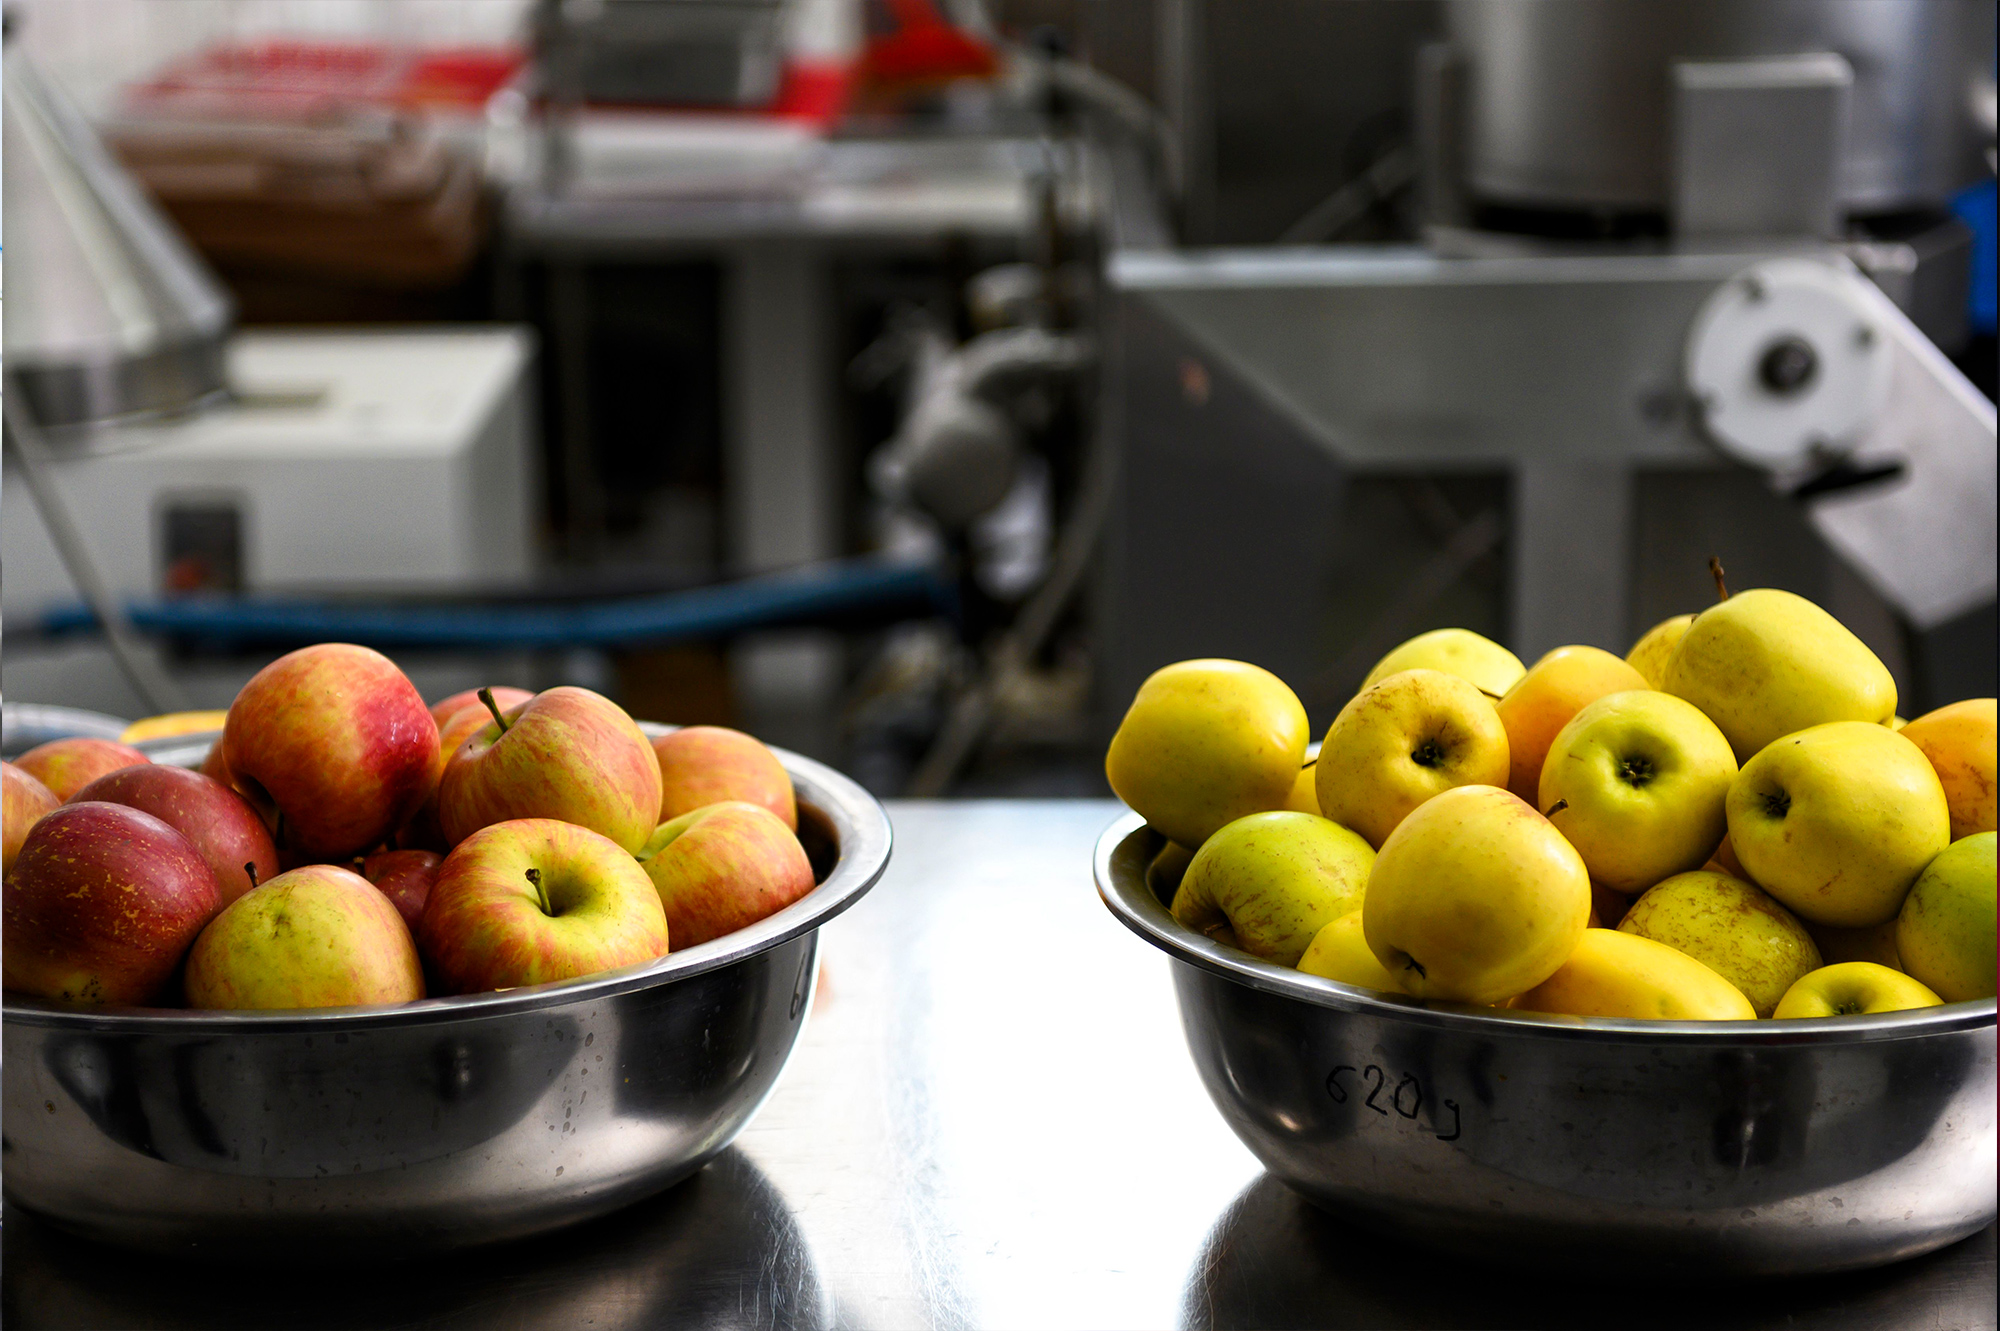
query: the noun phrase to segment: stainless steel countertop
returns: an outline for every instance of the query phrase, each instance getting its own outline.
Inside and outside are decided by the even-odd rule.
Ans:
[[[615,1216],[556,1236],[425,1264],[325,1271],[235,1271],[127,1256],[67,1239],[14,1208],[6,1215],[0,1313],[8,1326],[341,1326],[510,1328],[1316,1326],[1994,1328],[1995,1230],[1909,1264],[1855,1275],[1707,1290],[1591,1284],[1589,1252],[1568,1254],[1564,1273],[1465,1268],[1345,1227],[1268,1179],[1219,1118],[1197,1081],[1182,1041],[1165,958],[1115,924],[1090,885],[1089,849],[1119,805],[1078,802],[892,803],[898,846],[886,881],[824,932],[824,969],[809,1028],[770,1101],[733,1148],[692,1181]]]

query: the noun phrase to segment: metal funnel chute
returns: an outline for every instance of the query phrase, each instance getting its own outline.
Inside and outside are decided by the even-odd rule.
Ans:
[[[3,357],[9,387],[39,426],[54,428],[113,418],[183,410],[224,392],[224,341],[234,319],[231,302],[212,274],[104,146],[74,107],[18,51],[8,50],[4,62],[4,229],[9,271]]]

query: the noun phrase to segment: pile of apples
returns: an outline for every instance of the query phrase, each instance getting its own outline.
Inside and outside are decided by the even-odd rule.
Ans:
[[[1995,995],[1995,699],[1968,699],[1904,723],[1891,674],[1863,643],[1816,604],[1780,589],[1726,594],[1715,606],[1656,625],[1622,658],[1592,646],[1559,647],[1528,668],[1507,649],[1461,628],[1426,633],[1389,652],[1335,719],[1311,762],[1306,710],[1278,677],[1245,662],[1197,659],[1166,667],[1145,680],[1108,749],[1106,772],[1117,794],[1168,840],[1147,875],[1180,924],[1268,961],[1346,984],[1426,999],[1591,1017],[1688,1020],[1815,1017],[1896,1010]]]
[[[101,739],[55,740],[0,768],[4,784],[4,988],[73,1003],[247,1010],[388,1004],[567,980],[650,960],[742,928],[811,891],[815,873],[798,839],[795,792],[779,759],[751,736],[719,727],[687,727],[652,741],[616,703],[584,688],[474,690],[429,706],[393,661],[363,646],[324,644],[289,653],[260,671],[235,698],[201,772],[155,764],[134,747]]]

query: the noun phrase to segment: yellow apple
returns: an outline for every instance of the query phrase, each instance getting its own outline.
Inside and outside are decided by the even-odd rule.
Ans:
[[[1488,784],[1450,789],[1419,806],[1391,834],[1380,850],[1361,905],[1366,943],[1405,992],[1423,997],[1489,1005],[1535,987],[1563,963],[1586,928],[1591,906],[1590,881],[1580,856],[1544,817],[1506,791]]]
[[[1695,618],[1695,614],[1689,613],[1675,616],[1656,625],[1642,636],[1627,654],[1625,660],[1647,680],[1649,687],[1657,689],[1661,687],[1665,664],[1673,649]]]
[[[1660,687],[1700,707],[1728,737],[1740,762],[1745,762],[1777,738],[1835,720],[1883,724],[1896,713],[1896,688],[1893,678],[1872,651],[1828,613],[1805,598],[1781,590],[1761,589],[1742,592],[1701,612],[1672,649]]]
[[[1703,963],[1674,948],[1639,935],[1601,929],[1586,930],[1570,955],[1546,981],[1520,996],[1514,1004],[1516,1010],[1593,1017],[1652,1020],[1750,1020],[1757,1016],[1749,1000],[1727,979]]]
[[[1464,629],[1448,628],[1426,632],[1401,644],[1376,663],[1360,686],[1363,691],[1390,675],[1409,669],[1426,668],[1456,675],[1497,699],[1516,683],[1526,671],[1516,654],[1480,635]]]
[[[1550,744],[1571,718],[1587,704],[1612,693],[1650,688],[1643,676],[1613,654],[1590,646],[1559,647],[1540,658],[1495,706],[1508,738],[1510,765],[1507,788],[1530,804],[1538,798],[1540,773]]]
[[[1298,963],[1300,971],[1358,987],[1399,994],[1403,991],[1367,945],[1362,926],[1361,912],[1356,910],[1325,924],[1315,936]]]
[[[1232,822],[1205,841],[1186,869],[1171,907],[1174,918],[1185,927],[1224,940],[1274,964],[1295,967],[1313,937],[1328,921],[1359,908],[1375,856],[1373,848],[1351,831],[1316,815],[1280,810],[1250,815]]]
[[[1294,786],[1310,735],[1308,716],[1293,691],[1269,671],[1238,661],[1206,659],[1180,662],[1155,672],[1142,684],[1110,744],[1106,759],[1106,776],[1114,792],[1167,838],[1195,849],[1218,828],[1247,814],[1283,808]]]
[[[1814,941],[1825,965],[1865,960],[1897,970],[1903,969],[1897,944],[1897,919],[1892,919],[1882,924],[1858,928],[1842,928],[1801,920]]]
[[[1996,699],[1968,699],[1927,713],[1902,727],[1898,733],[1916,745],[1930,761],[1946,793],[1953,839],[1996,830]]]
[[[1541,769],[1537,804],[1581,855],[1594,880],[1617,891],[1634,894],[1673,875],[1698,868],[1709,859],[1727,830],[1723,804],[1738,767],[1728,741],[1705,715],[1685,701],[1655,690],[1634,690],[1604,696],[1580,709],[1554,738]]]
[[[1728,792],[1726,807],[1731,843],[1748,876],[1804,920],[1843,927],[1872,927],[1894,917],[1918,874],[1949,842],[1949,818],[1944,791],[1923,752],[1900,734],[1874,723],[1834,722],[1808,728],[1777,740],[1746,763]]]
[[[1868,962],[1846,962],[1820,968],[1799,979],[1781,999],[1773,1015],[1779,1019],[1806,1019],[1897,1011],[1939,1005],[1943,1000],[1921,982],[1900,972]]]
[[[1501,784],[1508,770],[1507,738],[1492,704],[1476,687],[1458,676],[1427,668],[1392,674],[1350,700],[1334,720],[1322,744],[1316,768],[1317,803],[1324,816],[1355,830],[1378,848],[1410,812],[1443,791],[1458,787]]]
[[[1290,793],[1283,807],[1291,811],[1318,814],[1322,812],[1318,804],[1316,764],[1308,763],[1299,770]]]
[[[1917,879],[1903,905],[1897,921],[1897,943],[1904,970],[1950,1003],[1996,996],[1996,832],[1987,831],[1962,838],[1937,856]]]
[[[1705,867],[1711,870],[1721,872],[1740,879],[1749,880],[1749,876],[1738,860],[1726,832]]]
[[[1794,982],[1822,965],[1820,952],[1804,926],[1773,898],[1752,884],[1723,874],[1695,871],[1670,877],[1640,895],[1616,930],[1668,945],[1710,967],[1744,994],[1759,1017],[1768,1017]]]

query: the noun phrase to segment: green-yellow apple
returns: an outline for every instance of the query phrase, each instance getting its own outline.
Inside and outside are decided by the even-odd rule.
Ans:
[[[1854,961],[1867,961],[1896,970],[1903,969],[1897,942],[1897,920],[1893,918],[1881,924],[1858,928],[1845,928],[1825,925],[1808,920],[1801,921],[1815,942],[1825,965]]]
[[[111,740],[85,737],[53,740],[31,749],[15,760],[15,765],[40,781],[63,803],[98,777],[129,766],[151,763],[149,756],[131,746]]]
[[[1691,612],[1672,617],[1655,625],[1638,640],[1624,658],[1647,681],[1649,688],[1660,689],[1666,662],[1673,649],[1695,617]]]
[[[261,817],[238,792],[198,772],[169,765],[148,763],[119,769],[88,784],[75,797],[76,801],[95,800],[128,806],[156,816],[186,837],[212,869],[224,907],[280,872],[277,849]]]
[[[1252,813],[1283,808],[1293,788],[1309,741],[1309,721],[1296,695],[1278,677],[1254,665],[1231,660],[1197,658],[1156,670],[1141,686],[1108,747],[1105,769],[1108,781],[1117,796],[1167,838],[1195,849],[1221,826]]]
[[[1592,907],[1589,877],[1580,856],[1542,815],[1510,793],[1494,786],[1468,786],[1446,791],[1417,808],[1392,833],[1379,852],[1362,901],[1363,927],[1368,945],[1405,992],[1421,997],[1480,1004],[1494,1004],[1535,987],[1557,970],[1584,934]]]
[[[141,1005],[158,998],[187,949],[222,904],[212,870],[183,835],[153,815],[122,805],[92,801],[66,804],[45,815],[33,826],[4,885],[4,920],[0,922],[0,955],[4,955],[4,987],[8,990],[84,1004]]]
[[[1777,589],[1743,591],[1701,612],[1671,652],[1661,682],[1663,690],[1688,700],[1706,713],[1729,739],[1740,762],[1745,762],[1779,737],[1835,720],[1886,723],[1896,711],[1896,685],[1877,656],[1833,617],[1805,598]]]
[[[0,839],[4,839],[4,852],[0,856],[0,875],[10,871],[20,848],[33,824],[62,803],[41,781],[10,763],[0,763]]]
[[[1750,878],[1805,920],[1844,927],[1867,927],[1894,918],[1917,875],[1949,842],[1949,814],[1943,790],[1925,755],[1899,733],[1874,723],[1832,722],[1789,734],[1769,745],[1745,764],[1729,791],[1726,806],[1731,844]]]
[[[1351,830],[1316,815],[1276,809],[1233,821],[1205,841],[1184,873],[1170,910],[1182,926],[1227,941],[1260,958],[1283,966],[1294,967],[1322,925],[1359,907],[1376,852]]]
[[[237,899],[208,924],[189,951],[184,985],[189,1007],[213,1010],[272,1010],[404,1003],[425,997],[422,969],[409,928],[393,904],[359,875],[338,866],[317,863],[290,870]]]
[[[1378,848],[1413,810],[1442,792],[1459,787],[1502,784],[1509,766],[1508,741],[1493,705],[1478,688],[1455,674],[1420,668],[1392,674],[1351,699],[1334,719],[1324,740],[1315,767],[1318,802],[1322,815],[1359,833]]]
[[[1670,946],[1636,934],[1592,928],[1584,932],[1572,952],[1549,978],[1517,998],[1515,1010],[1590,1017],[1644,1020],[1752,1020],[1757,1016],[1749,999],[1725,977],[1693,957]]]
[[[1933,711],[1906,724],[1898,732],[1922,751],[1937,773],[1947,796],[1953,840],[1996,829],[1996,699],[1967,699]]]
[[[659,893],[674,948],[682,949],[706,942],[761,920],[808,894],[815,885],[811,866],[794,833],[767,808],[744,801],[726,800],[702,805],[659,826],[636,858]]]
[[[788,773],[774,753],[754,737],[728,727],[684,726],[652,740],[662,778],[662,800],[657,819],[664,823],[705,805],[728,800],[746,801],[766,808],[795,833],[797,826],[795,793]]]
[[[229,709],[221,745],[231,784],[252,789],[276,808],[279,850],[294,862],[317,860],[344,861],[379,847],[423,804],[437,775],[438,729],[416,689],[393,662],[376,651],[349,644],[322,644],[293,651],[264,667],[243,687]]]
[[[1651,939],[1687,954],[1724,977],[1748,998],[1758,1017],[1769,1017],[1794,982],[1823,964],[1816,944],[1802,924],[1773,898],[1750,883],[1720,873],[1694,871],[1667,878],[1641,895],[1615,928],[1620,932]]]
[[[460,842],[439,868],[417,930],[419,949],[446,992],[471,993],[572,979],[657,958],[668,952],[668,930],[659,895],[645,872],[623,847],[592,830],[552,818],[504,821],[477,830]]]
[[[1514,653],[1477,633],[1456,627],[1429,631],[1398,645],[1374,665],[1362,683],[1361,692],[1392,674],[1411,669],[1434,669],[1461,677],[1497,700],[1525,674],[1525,667]]]
[[[1316,933],[1297,964],[1298,970],[1349,985],[1396,994],[1404,992],[1367,945],[1360,910],[1354,910],[1330,921]]]
[[[1617,891],[1634,894],[1673,875],[1698,868],[1710,858],[1726,831],[1725,798],[1739,768],[1727,740],[1706,716],[1687,702],[1655,690],[1634,690],[1601,697],[1580,709],[1553,739],[1539,777],[1538,805],[1581,855],[1594,880]]]
[[[560,686],[537,694],[474,734],[448,759],[439,789],[439,819],[446,841],[454,846],[482,827],[518,819],[555,819],[587,827],[635,854],[655,830],[661,797],[661,770],[645,735],[627,713],[610,700],[582,687]]]
[[[1943,1000],[1921,982],[1900,972],[1870,962],[1850,962],[1821,967],[1798,980],[1780,1001],[1773,1015],[1778,1019],[1808,1019],[1898,1011],[1939,1005]]]
[[[413,932],[416,928],[444,857],[426,849],[407,848],[380,852],[364,858],[360,869],[361,875],[391,903]]]
[[[1961,838],[1938,855],[1917,879],[1903,905],[1897,921],[1897,943],[1904,970],[1950,1003],[1994,997],[1996,988],[1996,832],[1987,831]]]
[[[1637,671],[1610,653],[1587,645],[1556,648],[1540,658],[1494,706],[1507,735],[1510,764],[1506,787],[1529,804],[1538,799],[1540,774],[1549,746],[1568,721],[1587,704],[1610,694],[1650,687]]]

